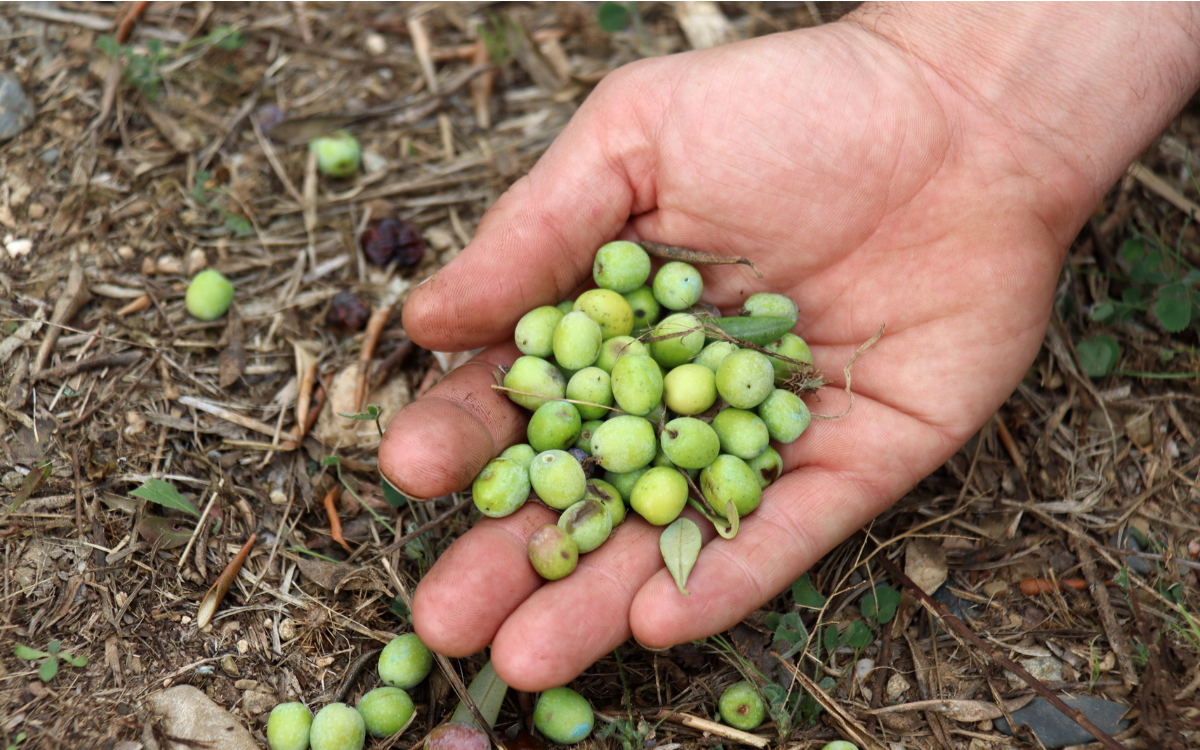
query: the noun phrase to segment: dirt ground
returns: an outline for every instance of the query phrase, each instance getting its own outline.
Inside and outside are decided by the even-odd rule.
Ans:
[[[598,4],[148,4],[123,43],[113,38],[134,4],[63,2],[0,5],[0,74],[10,73],[32,101],[37,117],[0,150],[0,532],[4,573],[0,615],[0,748],[183,748],[145,698],[167,686],[193,685],[264,741],[266,712],[285,699],[319,706],[335,697],[353,660],[409,628],[399,592],[412,586],[475,516],[458,495],[392,508],[379,485],[376,424],[336,416],[378,404],[385,421],[466,357],[418,349],[404,335],[400,308],[408,291],[460,252],[489,204],[532,166],[599,80],[628,61],[836,20],[852,3],[644,3],[612,34],[600,28]],[[798,585],[724,635],[657,653],[628,642],[572,683],[598,710],[598,732],[585,744],[614,749],[720,746],[747,741],[666,712],[713,719],[721,690],[748,675],[773,703],[758,744],[800,749],[851,738],[862,748],[1037,748],[1034,737],[999,732],[1000,715],[1035,692],[979,646],[1022,663],[1052,692],[1098,697],[1130,707],[1116,741],[1127,749],[1200,747],[1200,445],[1200,370],[1196,323],[1168,327],[1152,296],[1174,282],[1195,288],[1200,251],[1192,222],[1200,119],[1190,106],[1109,194],[1074,244],[1060,282],[1056,319],[1030,375],[976,438],[884,515],[825,557]],[[362,141],[364,170],[347,179],[319,178],[304,143],[342,125]],[[415,747],[458,701],[439,669],[413,693],[419,715],[403,735],[367,747]],[[235,280],[234,312],[208,323],[185,314],[186,280],[207,266]],[[361,249],[364,231],[380,218],[400,218],[418,230],[409,265],[380,268]],[[540,749],[544,742],[523,732],[534,696],[509,692],[496,727],[511,744]],[[252,533],[258,537],[209,624],[196,628],[200,604]],[[959,617],[975,640],[943,623],[880,562],[891,560]],[[85,666],[61,660],[53,677],[13,648],[48,651],[53,640]],[[482,655],[452,663],[467,682],[487,659]],[[347,688],[351,702],[379,681],[367,673]],[[334,540],[326,503],[335,505],[345,546]],[[1162,264],[1149,269],[1138,248],[1161,248]],[[800,632],[813,636],[791,655]]]

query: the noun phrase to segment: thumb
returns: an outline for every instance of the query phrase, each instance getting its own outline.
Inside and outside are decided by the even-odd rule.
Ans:
[[[483,217],[473,239],[453,261],[412,292],[402,309],[405,332],[418,344],[430,350],[459,351],[494,343],[508,335],[523,314],[540,305],[553,305],[567,297],[590,273],[593,254],[600,245],[614,238],[626,224],[634,201],[634,182],[625,166],[647,151],[645,136],[636,128],[615,121],[631,122],[619,91],[610,93],[597,89],[530,172],[510,187]]]

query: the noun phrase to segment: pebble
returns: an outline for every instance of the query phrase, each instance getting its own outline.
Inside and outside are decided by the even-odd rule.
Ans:
[[[29,218],[32,220],[38,220],[44,217],[46,213],[46,207],[39,203],[34,203],[29,206],[28,211]]]
[[[865,681],[871,674],[875,665],[873,659],[865,658],[859,660],[855,666],[855,675],[857,680],[861,683]]]
[[[243,694],[242,706],[247,716],[256,716],[271,710],[279,702],[273,693],[263,691],[255,688],[255,690],[246,690]]]
[[[1012,713],[1013,721],[1019,725],[1028,725],[1045,748],[1051,749],[1094,742],[1094,738],[1088,732],[1041,697],[1037,697],[1026,706]],[[1129,722],[1120,719],[1128,710],[1128,706],[1099,698],[1085,695],[1061,695],[1062,700],[1070,707],[1079,710],[1100,728],[1111,736],[1117,734],[1128,726]],[[1005,718],[994,719],[994,726],[1003,733],[1011,736],[1013,733]]]
[[[1063,662],[1054,656],[1039,656],[1018,660],[1022,667],[1034,677],[1045,683],[1058,683],[1063,681]],[[1005,674],[1010,685],[1015,689],[1020,689],[1027,686],[1024,680],[1011,671],[1006,670]]]
[[[35,112],[31,102],[21,86],[17,77],[11,73],[0,73],[0,142],[6,141],[14,137],[27,128],[34,118]]]
[[[205,695],[203,691],[189,685],[181,685],[151,694],[146,699],[148,705],[153,712],[161,717],[163,731],[173,738],[172,746],[207,747],[218,747],[224,750],[259,750],[259,746],[254,740],[247,729]]]
[[[1110,537],[1108,546],[1122,548],[1135,552],[1143,551],[1136,539],[1127,529]],[[1140,575],[1149,575],[1152,571],[1151,565],[1146,559],[1128,554],[1124,559],[1126,564],[1130,570]]]
[[[61,154],[61,150],[56,147],[51,147],[42,153],[39,158],[46,164],[52,166],[59,161]]]
[[[222,671],[231,676],[238,677],[240,673],[233,656],[228,654],[221,659],[220,664]]]
[[[5,250],[9,253],[10,257],[15,258],[26,255],[32,251],[33,243],[31,239],[23,238],[9,240],[5,244]]]
[[[384,37],[377,33],[369,33],[364,40],[364,45],[368,53],[373,56],[382,56],[387,50],[387,43]]]
[[[890,703],[895,703],[901,700],[904,695],[911,689],[912,685],[903,675],[897,673],[890,676],[886,685],[886,694],[887,698]]]

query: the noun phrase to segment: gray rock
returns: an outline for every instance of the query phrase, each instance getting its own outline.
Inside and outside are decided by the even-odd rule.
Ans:
[[[944,584],[934,593],[932,598],[946,606],[950,613],[960,620],[966,620],[978,617],[981,610],[980,606],[976,603],[964,600],[952,593]]]
[[[1,73],[0,78],[0,143],[14,137],[24,130],[32,121],[35,115],[33,105],[23,90],[18,79],[12,73]]]
[[[259,750],[259,746],[248,731],[228,713],[212,701],[199,689],[184,684],[151,694],[146,699],[151,710],[160,717],[166,733],[174,739],[166,744],[169,750],[192,750],[196,747],[220,748],[224,750]]]
[[[1054,656],[1039,656],[1019,660],[1021,666],[1033,676],[1044,683],[1059,683],[1063,681],[1063,662]],[[1012,689],[1019,689],[1026,686],[1024,680],[1011,671],[1005,670],[1005,674]]]
[[[1135,552],[1143,551],[1136,539],[1127,529],[1109,538],[1109,546],[1126,549]],[[1127,554],[1124,558],[1125,563],[1131,571],[1144,576],[1148,575],[1153,571],[1150,563],[1144,558]]]
[[[1057,709],[1042,697],[1038,697],[1026,706],[1011,714],[1016,725],[1028,725],[1043,745],[1049,749],[1094,742],[1095,738],[1086,730]],[[1111,736],[1125,729],[1129,723],[1120,719],[1129,710],[1128,706],[1092,696],[1063,694],[1059,697],[1070,707],[1079,710],[1102,730]],[[1013,732],[1005,719],[1001,717],[995,720],[994,725],[1000,731],[1011,736]]]

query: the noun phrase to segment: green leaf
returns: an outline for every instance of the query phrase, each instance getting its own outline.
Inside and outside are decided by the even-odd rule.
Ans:
[[[812,584],[808,573],[805,573],[792,584],[792,592],[794,600],[800,607],[817,610],[821,609],[826,604],[826,599]]]
[[[864,617],[879,624],[884,624],[888,622],[895,616],[896,610],[901,600],[901,594],[891,587],[884,585],[878,585],[875,589],[867,594],[861,602],[860,610]]]
[[[660,537],[660,549],[667,567],[674,579],[680,592],[685,595],[689,593],[685,588],[688,577],[701,551],[702,539],[698,526],[688,518],[679,518],[668,526]]]
[[[67,652],[61,652],[58,656],[73,667],[81,668],[87,665],[87,656],[74,656]]]
[[[48,656],[42,663],[38,671],[39,679],[44,683],[49,683],[57,673],[58,669],[58,660],[53,656]]]
[[[22,645],[16,645],[13,650],[14,655],[19,659],[32,660],[42,659],[51,655],[48,653]]]
[[[784,333],[788,333],[795,325],[795,321],[789,318],[763,316],[710,318],[703,321],[715,326],[736,339],[741,339],[760,346],[765,346],[780,338]]]
[[[392,601],[389,606],[389,610],[400,619],[407,623],[411,623],[411,614],[409,609],[401,597],[397,596]]]
[[[616,2],[602,2],[597,11],[597,19],[600,27],[606,34],[612,34],[624,28],[629,21],[629,13],[624,4]]]
[[[339,458],[336,456],[327,456],[321,459],[320,464],[322,467],[333,466],[339,466]]]
[[[61,642],[56,639],[48,643],[47,649],[51,655],[56,655],[59,651],[61,647]]]
[[[383,492],[383,498],[388,505],[394,508],[398,508],[404,506],[407,502],[407,497],[396,488],[386,479],[384,479],[382,488]]]
[[[871,632],[861,620],[854,620],[846,631],[842,633],[839,639],[840,645],[848,645],[856,649],[861,649],[866,647],[871,641]]]
[[[1098,335],[1082,341],[1076,345],[1076,352],[1082,369],[1090,378],[1100,378],[1109,374],[1115,366],[1120,357],[1121,351],[1119,344],[1111,336],[1103,335]]]
[[[832,653],[838,646],[839,640],[839,636],[836,625],[830,625],[825,628],[822,640],[825,647],[826,651]]]
[[[1191,303],[1188,297],[1187,289],[1181,282],[1160,288],[1158,292],[1154,310],[1160,322],[1168,332],[1177,333],[1185,329],[1191,321],[1192,315]]]
[[[213,41],[213,46],[224,51],[235,51],[243,47],[247,42],[247,40],[240,30],[233,29],[232,27],[223,25],[216,27],[209,36]]]
[[[471,682],[467,690],[468,694],[474,702],[481,715],[488,723],[490,727],[494,727],[504,700],[508,687],[498,676],[489,660]],[[460,701],[450,721],[464,722],[478,725],[475,718],[465,704]]]
[[[1139,237],[1134,237],[1126,240],[1123,244],[1119,252],[1121,256],[1130,262],[1135,263],[1141,260],[1145,255],[1146,250],[1144,240]]]
[[[251,222],[246,218],[232,214],[227,214],[226,219],[225,226],[233,232],[236,237],[246,237],[255,234],[254,228]]]
[[[141,498],[166,507],[187,512],[199,518],[200,514],[190,501],[181,494],[169,483],[160,479],[148,478],[143,485],[130,492],[131,496]]]
[[[809,635],[807,630],[800,618],[798,613],[788,613],[781,618],[775,632],[775,641],[789,644],[789,648],[781,654],[781,658],[788,659],[805,647],[808,642]]]
[[[373,405],[368,405],[365,412],[354,414],[336,413],[341,417],[356,420],[373,420],[378,418],[382,412],[380,407]]]
[[[1094,321],[1101,322],[1112,317],[1115,312],[1115,307],[1113,303],[1108,301],[1104,301],[1093,306],[1090,313],[1090,318]]]

